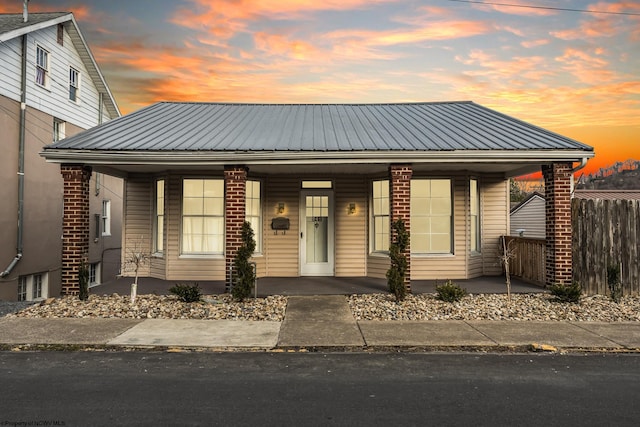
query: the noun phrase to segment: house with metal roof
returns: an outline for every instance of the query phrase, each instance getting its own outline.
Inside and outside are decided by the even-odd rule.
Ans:
[[[372,104],[252,104],[161,102],[46,147],[41,154],[48,162],[60,164],[67,192],[76,198],[65,206],[65,228],[70,234],[64,250],[67,258],[77,262],[91,233],[87,225],[78,227],[76,207],[87,195],[86,180],[91,171],[125,178],[124,227],[124,249],[140,245],[153,256],[141,274],[168,280],[229,280],[243,222],[250,222],[258,243],[253,257],[259,277],[335,276],[384,278],[389,265],[389,244],[394,240],[391,224],[401,218],[410,233],[408,280],[471,278],[502,273],[496,258],[500,236],[509,233],[509,177],[542,171],[546,182],[547,223],[547,282],[554,283],[571,281],[571,266],[570,197],[572,171],[594,156],[592,147],[471,102]],[[67,290],[74,292],[73,264],[69,264]]]
[[[29,13],[26,6],[22,14],[0,14],[0,146],[2,150],[0,157],[0,200],[0,300],[39,300],[61,293],[62,247],[63,178],[58,165],[44,163],[39,153],[44,146],[120,116],[116,102],[72,14],[67,12],[45,13]],[[113,278],[118,274],[120,263],[120,214],[122,207],[123,180],[110,175],[93,174],[90,184],[91,194],[86,201],[86,215],[94,231],[83,255],[93,284]]]

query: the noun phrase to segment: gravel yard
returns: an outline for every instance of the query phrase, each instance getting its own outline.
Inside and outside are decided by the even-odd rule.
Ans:
[[[520,320],[543,321],[601,321],[605,322],[640,321],[640,297],[625,297],[618,305],[605,296],[582,297],[580,304],[568,304],[555,302],[549,293],[532,294],[513,294],[509,303],[505,294],[482,294],[468,295],[456,303],[446,303],[435,298],[435,294],[410,295],[398,305],[391,294],[353,295],[346,297],[356,320]],[[283,321],[287,302],[287,296],[273,296],[255,299],[251,298],[242,303],[236,302],[228,294],[204,296],[202,303],[181,303],[174,295],[139,295],[135,304],[131,304],[128,296],[115,295],[91,295],[87,302],[82,302],[76,297],[64,297],[51,299],[46,302],[32,305],[15,314],[6,315],[12,317],[69,318],[147,318],[265,320]]]

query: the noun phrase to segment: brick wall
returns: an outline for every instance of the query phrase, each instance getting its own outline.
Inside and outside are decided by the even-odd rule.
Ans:
[[[231,166],[226,168],[224,172],[225,182],[225,259],[226,281],[228,286],[231,282],[231,270],[236,252],[242,243],[241,236],[242,226],[245,219],[245,202],[247,170],[244,166]]]
[[[390,179],[390,210],[391,222],[401,219],[405,222],[406,231],[410,233],[410,190],[412,173],[412,169],[411,165],[391,165],[389,169]],[[407,259],[407,270],[405,278],[405,283],[409,291],[411,290],[410,286],[411,266],[410,242],[405,252]],[[395,238],[395,234],[392,229],[392,242]]]
[[[546,201],[545,205],[546,227],[546,278],[545,282],[547,286],[558,283],[569,285],[572,281],[572,236],[571,213],[571,185],[572,163],[555,163],[548,166],[543,166],[542,170],[545,182],[545,195]]]
[[[90,186],[91,168],[80,165],[61,165],[61,172],[64,181],[63,228],[61,290],[63,295],[75,295],[79,293],[79,286],[78,273],[82,260],[88,258],[90,231]]]

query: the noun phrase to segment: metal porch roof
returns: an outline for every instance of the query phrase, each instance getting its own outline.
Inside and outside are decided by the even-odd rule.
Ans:
[[[530,151],[565,150],[584,153],[585,157],[593,156],[593,148],[576,141],[471,102],[404,103],[392,104],[255,104],[160,102],[58,142],[45,148],[43,155],[48,158],[47,151],[63,152],[69,150],[120,152],[263,152],[339,152],[392,151],[408,152],[481,151],[485,150]]]

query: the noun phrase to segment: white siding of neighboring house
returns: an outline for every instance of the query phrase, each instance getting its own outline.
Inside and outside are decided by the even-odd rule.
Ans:
[[[519,236],[518,229],[525,229],[523,237],[543,239],[546,237],[545,230],[545,201],[542,197],[534,196],[510,215],[510,236]]]
[[[82,129],[87,129],[99,125],[99,94],[68,34],[65,29],[63,45],[57,44],[57,25],[52,26],[27,34],[27,106],[38,110],[72,124]],[[22,47],[21,36],[0,44],[0,94],[16,101],[20,101],[21,53]],[[35,83],[36,49],[38,45],[49,52],[49,85],[45,88]],[[70,66],[79,71],[81,75],[79,97],[77,102],[71,101],[69,97],[69,70]],[[103,121],[107,121],[109,118],[103,107]]]

